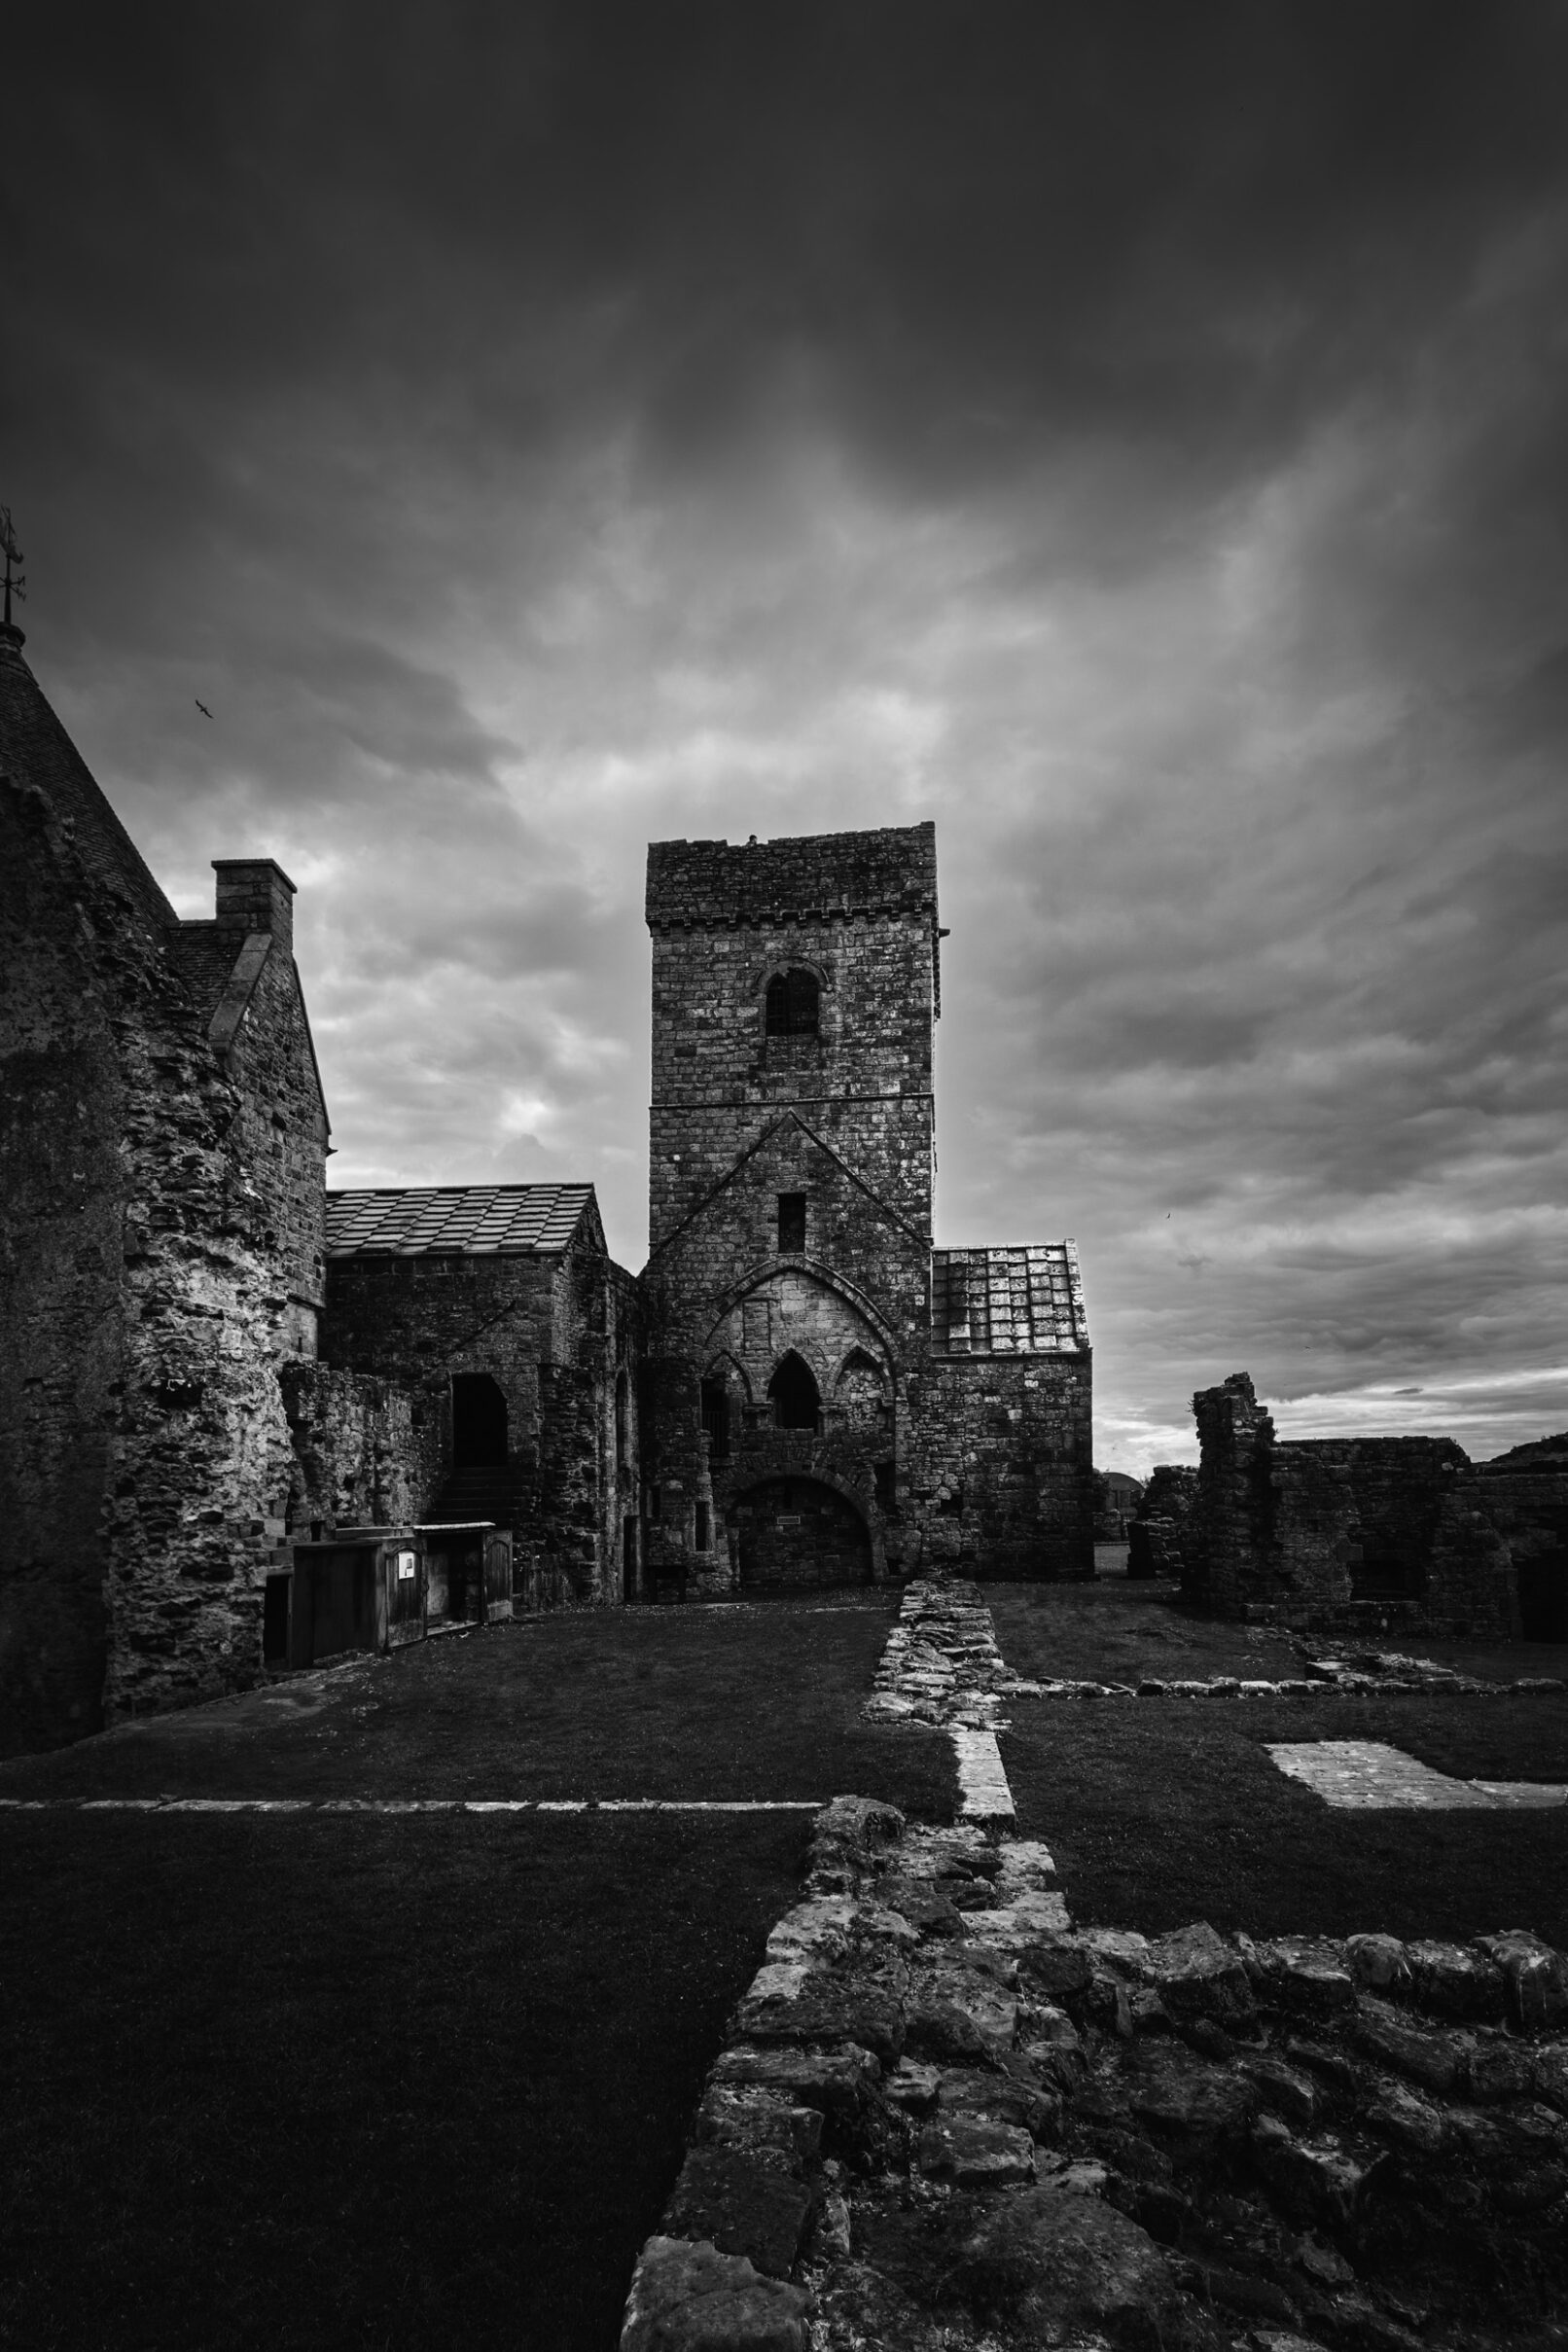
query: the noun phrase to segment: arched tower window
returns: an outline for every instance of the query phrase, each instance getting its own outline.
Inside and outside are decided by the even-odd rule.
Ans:
[[[768,980],[766,995],[766,1033],[769,1036],[816,1036],[819,1032],[819,983],[815,973],[804,969],[793,969],[785,973],[774,974]]]
[[[820,1418],[820,1397],[815,1379],[809,1368],[799,1355],[791,1351],[782,1358],[769,1383],[768,1394],[773,1406],[775,1425],[785,1428],[817,1430]]]

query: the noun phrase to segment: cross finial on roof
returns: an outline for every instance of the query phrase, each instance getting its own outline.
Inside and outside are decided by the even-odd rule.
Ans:
[[[18,643],[22,642],[22,631],[14,626],[12,615],[13,593],[18,602],[25,602],[25,574],[13,574],[13,565],[22,562],[23,554],[17,543],[10,508],[0,505],[0,549],[4,557],[4,627]]]

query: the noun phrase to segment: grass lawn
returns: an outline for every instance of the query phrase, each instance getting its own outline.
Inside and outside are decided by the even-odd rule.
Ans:
[[[1,1813],[0,2176],[6,2181],[7,2259],[0,2265],[0,2343],[37,2352],[266,2346],[267,2351],[505,2344],[526,2352],[613,2352],[632,2262],[672,2186],[702,2078],[776,1917],[797,1900],[810,1816],[185,1816]],[[950,1819],[955,1791],[946,1737],[858,1723],[895,1604],[867,1607],[614,1611],[536,1620],[311,1676],[0,1767],[0,1795],[522,1796],[814,1799],[848,1791],[886,1796],[926,1819]]]
[[[0,1765],[0,1796],[164,1794],[300,1797],[775,1799],[824,1800],[842,1791],[887,1798],[929,1817],[948,1818],[953,1785],[949,1744],[939,1735],[860,1724],[859,1717],[898,1604],[895,1595],[859,1608],[766,1607],[607,1610],[529,1619],[294,1679],[243,1697],[152,1719],[53,1754]]]
[[[1129,1581],[1123,1576],[1078,1584],[984,1586],[982,1595],[991,1612],[999,1645],[1008,1664],[1025,1678],[1136,1682],[1144,1676],[1191,1680],[1222,1675],[1275,1679],[1300,1673],[1300,1653],[1288,1635],[1274,1629],[1228,1623],[1188,1615],[1176,1605],[1176,1587],[1160,1580]]]
[[[769,1926],[797,1896],[808,1819],[165,1817],[50,1815],[0,1819],[3,2146],[8,2253],[0,2268],[0,2341],[35,2352],[231,2347],[408,2347],[487,2342],[538,2352],[612,2352],[635,2251],[658,2220],[726,2013],[756,1969]]]
[[[1073,1914],[1081,1923],[1127,1925],[1158,1933],[1204,1917],[1221,1930],[1346,1934],[1364,1930],[1461,1938],[1506,1926],[1529,1926],[1560,1946],[1568,1943],[1568,1811],[1432,1814],[1340,1811],[1277,1770],[1265,1743],[1337,1738],[1385,1740],[1439,1769],[1463,1777],[1568,1780],[1568,1704],[1559,1698],[1240,1700],[1012,1701],[1013,1730],[1000,1739],[1022,1832],[1051,1844]]]
[[[1300,1637],[1281,1629],[1208,1620],[1186,1612],[1176,1586],[1163,1580],[1135,1581],[1102,1574],[1094,1583],[1035,1586],[986,1585],[983,1589],[1004,1657],[1016,1672],[1031,1679],[1093,1680],[1133,1683],[1146,1676],[1168,1680],[1221,1676],[1278,1680],[1300,1675],[1304,1657],[1346,1654],[1331,1637]],[[1358,1638],[1351,1648],[1380,1647],[1428,1658],[1481,1679],[1507,1681],[1534,1675],[1568,1678],[1568,1645],[1426,1639],[1391,1633]]]

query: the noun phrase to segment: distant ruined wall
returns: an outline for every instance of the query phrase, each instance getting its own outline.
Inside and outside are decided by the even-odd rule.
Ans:
[[[1194,1466],[1158,1465],[1152,1470],[1128,1531],[1128,1576],[1137,1580],[1158,1577],[1183,1578],[1188,1533],[1197,1500],[1198,1473]]]
[[[1548,1441],[1492,1463],[1473,1465],[1454,1442],[1418,1436],[1278,1443],[1244,1372],[1194,1397],[1202,1452],[1195,1501],[1181,1541],[1184,1590],[1215,1616],[1262,1615],[1325,1633],[1477,1635],[1568,1640],[1568,1440]]]
[[[1274,1434],[1271,1418],[1258,1404],[1249,1375],[1234,1373],[1219,1386],[1195,1393],[1193,1402],[1201,1448],[1196,1496],[1190,1520],[1190,1540],[1183,1549],[1183,1587],[1189,1598],[1214,1615],[1232,1618],[1266,1596],[1267,1560],[1271,1545],[1273,1501],[1268,1476]]]

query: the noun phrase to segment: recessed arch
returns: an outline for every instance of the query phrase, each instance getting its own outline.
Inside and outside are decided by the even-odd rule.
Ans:
[[[733,1357],[737,1343],[725,1330],[743,1302],[781,1276],[816,1283],[837,1297],[868,1329],[868,1336],[851,1343],[866,1345],[869,1353],[879,1356],[887,1371],[890,1397],[901,1400],[905,1391],[899,1369],[898,1339],[874,1301],[839,1270],[815,1258],[766,1261],[749,1268],[721,1294],[704,1342],[709,1351],[725,1350]],[[819,1382],[831,1388],[836,1363],[829,1361],[818,1368]]]
[[[874,1512],[839,1479],[814,1472],[809,1475],[776,1474],[756,1480],[735,1495],[727,1515],[734,1529],[737,1566],[742,1590],[753,1594],[874,1582],[885,1566]]]
[[[744,1367],[732,1352],[727,1349],[721,1349],[711,1354],[703,1369],[701,1376],[704,1381],[712,1380],[737,1385],[743,1404],[754,1403],[753,1387]]]
[[[832,1402],[842,1423],[852,1426],[876,1426],[885,1421],[890,1386],[884,1367],[865,1347],[857,1345],[849,1349],[841,1363],[833,1385]]]
[[[817,1431],[821,1422],[821,1395],[818,1381],[808,1363],[799,1351],[790,1348],[780,1359],[768,1383],[768,1395],[773,1407],[776,1425],[782,1428]]]

